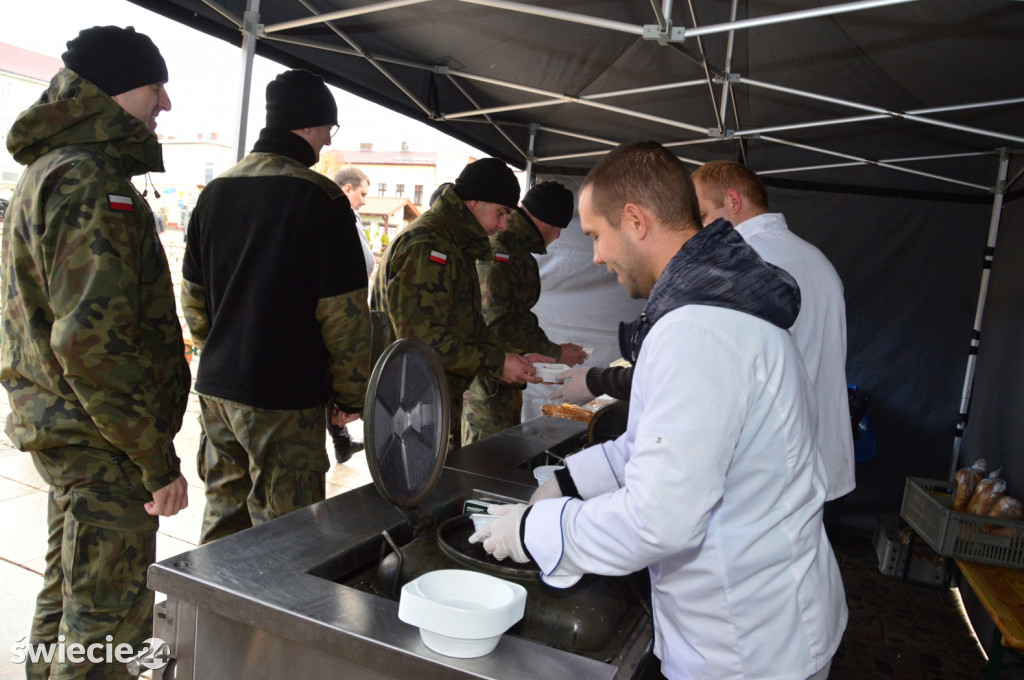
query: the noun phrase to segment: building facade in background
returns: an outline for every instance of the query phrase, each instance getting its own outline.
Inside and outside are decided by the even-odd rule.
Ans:
[[[193,140],[157,135],[161,142],[165,172],[151,175],[150,180],[158,192],[148,191],[146,197],[155,213],[162,218],[167,229],[184,229],[200,192],[205,185],[235,164],[233,148],[230,144],[220,141],[217,132],[198,134]],[[145,179],[140,177],[134,180],[137,185],[145,185]]]
[[[5,44],[0,42],[0,198],[9,199],[24,167],[17,163],[7,150],[7,135],[18,115],[38,100],[51,79],[62,66],[61,60]]]
[[[453,182],[464,166],[474,158],[465,151],[412,151],[406,143],[399,151],[374,151],[372,143],[363,143],[358,150],[325,149],[314,169],[332,178],[343,165],[355,165],[369,177],[369,188],[366,205],[359,210],[373,252],[380,254],[397,232],[427,209],[429,198],[437,186],[445,182]]]

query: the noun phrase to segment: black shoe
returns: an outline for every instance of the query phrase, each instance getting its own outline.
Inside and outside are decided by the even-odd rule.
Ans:
[[[339,427],[328,421],[327,426],[329,432],[333,443],[335,454],[335,459],[338,464],[343,464],[347,462],[354,453],[363,450],[364,446],[361,442],[354,442],[345,427]]]

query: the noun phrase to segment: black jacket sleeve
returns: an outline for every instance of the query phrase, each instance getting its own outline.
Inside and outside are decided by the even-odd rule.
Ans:
[[[606,394],[620,400],[629,401],[634,367],[619,367],[597,368],[590,368],[586,375],[586,384],[589,391],[596,395]]]

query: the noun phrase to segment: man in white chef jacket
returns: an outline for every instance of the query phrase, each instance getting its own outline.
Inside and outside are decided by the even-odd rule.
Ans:
[[[855,489],[855,462],[845,367],[847,344],[846,315],[842,281],[827,257],[817,248],[790,230],[783,214],[769,211],[767,192],[757,175],[747,167],[732,161],[718,160],[701,165],[692,175],[704,225],[721,218],[731,222],[740,234],[765,260],[783,268],[797,280],[802,294],[800,314],[790,330],[814,389],[814,400],[818,410],[818,446],[825,465],[827,489],[824,519],[827,531],[831,531],[838,523],[843,497]]]
[[[825,474],[815,447],[816,415],[810,382],[788,330],[799,312],[799,290],[790,274],[764,262],[724,219],[701,228],[697,199],[688,173],[677,158],[656,143],[642,142],[618,146],[595,166],[584,181],[578,202],[583,231],[593,240],[595,264],[604,264],[633,297],[648,297],[643,315],[625,328],[623,351],[635,364],[627,430],[619,439],[589,448],[566,459],[567,468],[535,493],[532,503],[491,507],[498,519],[472,537],[496,557],[537,561],[548,584],[568,588],[586,573],[622,575],[647,567],[651,580],[656,653],[666,678],[803,680],[825,678],[846,625],[847,611],[839,570],[822,526]]]

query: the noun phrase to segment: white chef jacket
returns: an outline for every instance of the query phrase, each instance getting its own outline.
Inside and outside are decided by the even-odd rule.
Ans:
[[[648,566],[651,579],[656,653],[668,678],[804,680],[822,668],[835,653],[846,625],[847,611],[840,574],[821,522],[826,479],[814,446],[816,421],[808,379],[789,333],[753,316],[723,308],[689,304],[671,312],[657,322],[642,345],[633,379],[627,430],[619,439],[585,449],[565,461],[582,498],[537,501],[526,518],[525,543],[550,585],[568,587],[586,573],[623,575]]]
[[[796,279],[801,291],[801,309],[790,331],[800,352],[813,387],[818,410],[818,446],[824,462],[828,488],[825,500],[832,500],[845,495],[855,488],[855,463],[845,370],[847,343],[845,304],[841,279],[830,262],[821,251],[789,230],[783,215],[778,212],[756,216],[734,227],[748,243],[766,261],[784,269]]]
[[[361,220],[359,213],[353,209],[355,215],[357,231],[362,248],[368,277],[372,275],[376,264],[375,259],[364,232],[364,226]]]

